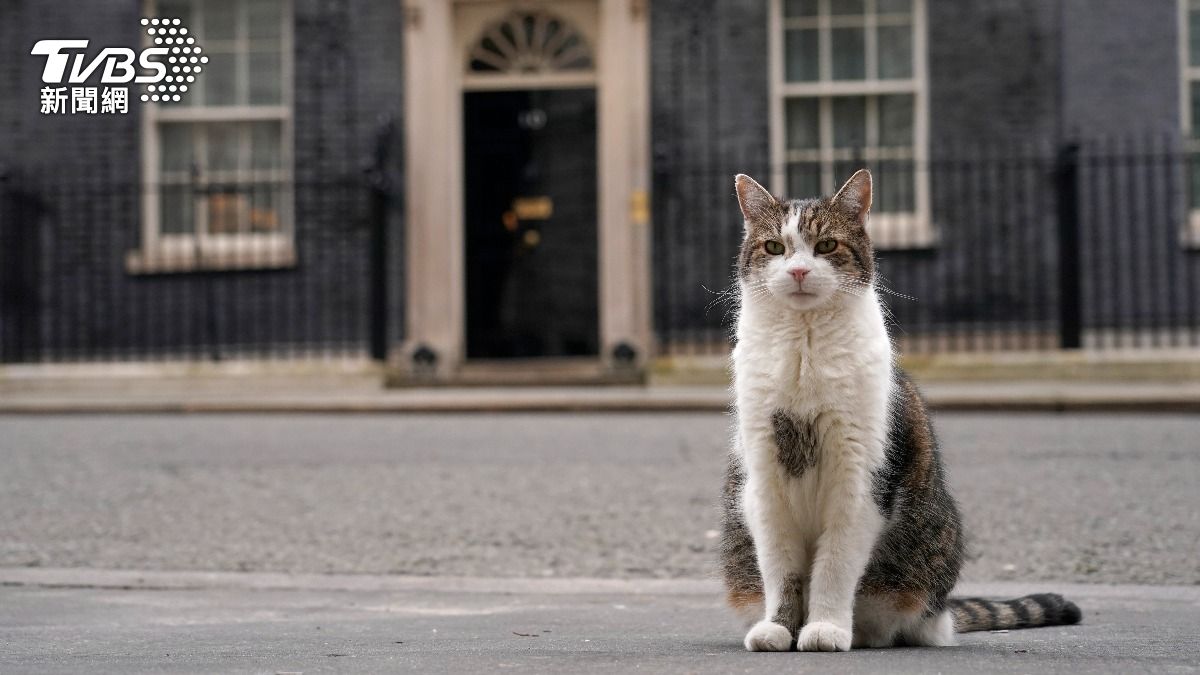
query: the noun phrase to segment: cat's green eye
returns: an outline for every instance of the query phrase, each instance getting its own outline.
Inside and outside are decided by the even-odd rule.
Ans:
[[[770,255],[782,255],[785,249],[784,245],[778,241],[770,240],[765,242],[764,248]]]
[[[832,252],[837,248],[838,244],[836,240],[832,239],[827,239],[817,242],[814,251],[819,254],[827,254]]]

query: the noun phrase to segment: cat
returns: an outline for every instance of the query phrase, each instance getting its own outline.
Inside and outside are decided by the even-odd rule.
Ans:
[[[735,187],[744,222],[744,239],[736,265],[740,296],[733,361],[736,431],[724,488],[721,566],[730,604],[750,625],[743,644],[750,651],[847,651],[853,647],[953,644],[955,632],[1071,624],[1081,619],[1079,607],[1053,593],[1002,601],[948,598],[964,562],[964,536],[958,509],[948,490],[937,443],[924,402],[904,372],[896,366],[882,308],[875,289],[875,261],[867,228],[874,184],[866,169],[856,172],[831,198],[780,201],[747,175],[736,176]]]

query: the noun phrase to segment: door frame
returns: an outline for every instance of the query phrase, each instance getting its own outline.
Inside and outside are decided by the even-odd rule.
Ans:
[[[454,380],[465,360],[465,258],[462,99],[466,55],[459,52],[455,26],[456,8],[465,3],[494,5],[498,16],[513,8],[544,7],[553,12],[555,0],[401,0],[405,10],[404,71],[406,299],[405,339],[389,356],[393,371],[403,379]],[[641,369],[654,350],[651,316],[649,189],[650,172],[649,0],[594,0],[599,18],[595,49],[597,101],[597,213],[600,365],[605,369]]]

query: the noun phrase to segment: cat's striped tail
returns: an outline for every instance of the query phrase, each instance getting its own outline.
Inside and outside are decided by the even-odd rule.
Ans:
[[[1013,629],[1075,624],[1081,620],[1082,614],[1077,606],[1060,595],[1047,593],[1030,595],[1010,600],[993,600],[977,598],[948,598],[948,606],[952,613],[956,632]]]

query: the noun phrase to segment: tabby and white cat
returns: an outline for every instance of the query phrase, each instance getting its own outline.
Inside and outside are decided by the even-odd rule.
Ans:
[[[958,509],[947,489],[936,440],[920,393],[896,365],[874,281],[874,255],[866,228],[872,200],[872,177],[861,169],[831,198],[779,201],[747,175],[736,176],[736,192],[746,224],[738,265],[740,304],[734,360],[737,427],[724,493],[722,567],[730,604],[752,624],[743,643],[751,651],[845,651],[855,647],[952,644],[955,632],[1075,623],[1081,619],[1077,606],[1055,594],[1042,594],[1006,601],[948,598],[964,560],[964,540]]]

